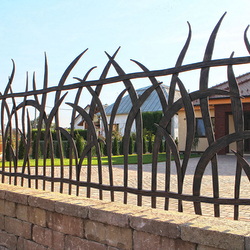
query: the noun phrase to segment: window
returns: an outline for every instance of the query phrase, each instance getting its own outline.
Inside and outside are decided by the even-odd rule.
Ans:
[[[205,128],[204,123],[202,119],[203,118],[196,118],[196,136],[199,137],[205,137]]]
[[[204,137],[206,136],[204,123],[202,118],[196,118],[196,136],[199,137]],[[211,118],[212,122],[212,126],[214,132],[214,124],[215,118],[213,117]]]

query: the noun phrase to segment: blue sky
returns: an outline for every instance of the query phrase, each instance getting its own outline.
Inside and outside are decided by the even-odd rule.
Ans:
[[[250,22],[250,0],[206,0],[202,1],[194,0],[187,1],[181,0],[172,1],[168,0],[126,0],[122,1],[116,0],[75,0],[67,1],[63,0],[23,1],[14,0],[1,2],[0,43],[1,48],[0,59],[0,72],[1,92],[3,92],[12,69],[11,58],[16,62],[16,72],[12,90],[17,92],[25,90],[26,73],[28,70],[30,83],[35,70],[37,87],[42,89],[44,66],[44,51],[47,53],[49,68],[49,86],[56,86],[62,74],[71,61],[86,48],[90,48],[85,54],[69,76],[67,84],[76,82],[73,77],[83,77],[87,70],[94,66],[98,66],[90,75],[89,79],[98,79],[107,61],[104,51],[113,54],[117,48],[121,47],[116,59],[126,73],[137,72],[141,70],[129,59],[134,59],[140,62],[150,69],[161,69],[173,67],[187,37],[188,29],[187,20],[192,26],[192,40],[185,59],[184,64],[202,61],[207,42],[214,27],[222,15],[227,12],[218,34],[214,52],[213,59],[229,57],[231,53],[235,50],[235,57],[248,55],[243,39],[244,30]],[[106,86],[101,96],[103,103],[111,104],[124,87],[121,83],[114,86]],[[199,72],[182,73],[180,77],[189,91],[197,90],[199,85]],[[211,70],[209,87],[226,80],[226,67]],[[239,75],[250,71],[250,65],[235,67],[235,74]],[[134,80],[135,89],[151,84],[146,80]],[[81,105],[86,106],[90,100],[87,91],[83,91],[83,95],[81,99]],[[75,94],[69,93],[65,101],[73,102]],[[169,77],[158,78],[168,86]],[[64,114],[71,108],[64,106]],[[109,76],[116,74],[112,69]],[[53,106],[53,101],[47,107]],[[62,121],[66,124],[70,121]],[[250,41],[250,30],[248,36]]]

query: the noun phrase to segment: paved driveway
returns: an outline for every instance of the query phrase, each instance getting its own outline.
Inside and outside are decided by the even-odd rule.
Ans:
[[[236,158],[234,155],[227,155],[223,156],[218,156],[219,188],[220,197],[230,198],[234,198],[234,184],[235,180]],[[192,194],[193,178],[193,173],[200,158],[191,158],[188,165],[184,183],[183,194]],[[211,167],[209,164],[202,179],[201,192],[201,196],[213,197]],[[157,190],[165,190],[165,170],[164,163],[158,163],[157,186]],[[147,190],[151,190],[151,165],[143,165],[143,189]],[[243,172],[241,183],[240,198],[250,198],[250,182]],[[129,165],[128,184],[129,187],[137,187],[137,165]],[[123,186],[123,166],[114,166],[114,185]],[[232,205],[220,205],[220,211],[221,217],[233,219],[234,208]],[[170,187],[170,191],[177,192],[177,181],[174,161],[172,163],[171,168]],[[240,220],[250,220],[250,206],[245,206],[241,205],[239,211]],[[212,204],[206,204],[202,203],[202,215],[213,216],[214,214]],[[184,213],[194,214],[193,202],[183,202]],[[108,167],[104,165],[102,169],[103,177],[103,184],[109,185],[109,180]],[[96,166],[92,166],[92,182],[99,183],[98,174],[98,169]],[[136,205],[137,201],[137,196],[132,194],[128,194],[128,204]],[[87,168],[82,166],[80,181],[87,181]],[[173,199],[170,199],[169,210],[177,211],[177,200]],[[157,208],[164,209],[165,198],[157,198]],[[119,192],[115,192],[115,201],[119,202],[123,202],[123,193]],[[151,197],[143,197],[143,206],[147,207],[151,206]],[[99,191],[96,189],[91,189],[91,198],[99,199]],[[110,201],[110,191],[103,191],[103,198],[105,200]],[[86,187],[80,187],[80,196],[86,197]],[[60,168],[56,166],[54,176],[56,177],[60,177]],[[64,167],[64,175],[66,179],[69,173],[68,167]],[[64,183],[64,193],[68,193],[68,185]],[[59,191],[60,186],[58,182],[55,185],[55,191]],[[43,181],[39,180],[39,188],[42,188]],[[50,182],[46,186],[46,190],[50,190]],[[46,175],[50,176],[50,170],[48,167]],[[43,175],[42,168],[39,168],[39,174]],[[75,189],[72,185],[72,194],[75,194]],[[245,158],[250,162],[250,158],[249,156]],[[27,180],[23,183],[27,186]],[[73,171],[73,178],[75,175],[75,171]],[[34,182],[32,182],[33,188],[34,186]],[[34,174],[34,167],[32,171]]]

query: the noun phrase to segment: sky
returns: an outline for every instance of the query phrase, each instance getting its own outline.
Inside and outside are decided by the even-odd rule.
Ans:
[[[86,72],[94,66],[98,66],[90,73],[89,80],[97,80],[108,60],[105,51],[111,55],[120,47],[116,60],[126,73],[141,72],[140,68],[129,59],[137,60],[151,70],[166,69],[174,66],[188,35],[188,20],[192,29],[192,39],[186,56],[183,65],[202,61],[207,42],[213,29],[223,14],[227,12],[216,39],[213,59],[228,58],[234,50],[234,57],[249,56],[243,41],[244,30],[250,23],[250,0],[244,0],[189,0],[150,0],[73,0],[69,1],[63,0],[25,0],[21,1],[13,0],[11,1],[1,1],[0,16],[0,45],[1,49],[0,58],[0,92],[3,93],[12,69],[12,58],[15,62],[16,70],[13,86],[13,92],[24,92],[26,84],[26,72],[28,72],[30,84],[35,71],[38,90],[43,88],[44,60],[46,51],[49,70],[49,86],[57,86],[64,71],[75,57],[88,48],[86,52],[72,71],[68,78],[66,84],[76,83],[73,77],[83,78]],[[102,104],[112,104],[124,87],[122,83],[104,86],[101,96]],[[180,74],[180,78],[190,92],[198,90],[199,86],[199,70]],[[226,67],[221,67],[217,69],[212,69],[209,80],[209,87],[227,81]],[[61,127],[69,126],[71,108],[64,103],[60,112]],[[84,88],[80,102],[80,106],[84,107],[89,104],[91,99],[88,91]],[[235,76],[250,72],[250,65],[234,66]],[[152,84],[146,79],[132,81],[136,89]],[[70,91],[64,101],[68,102],[74,102],[76,92]],[[53,106],[54,96],[48,99],[47,110],[48,114]],[[157,79],[169,86],[169,77],[159,77]],[[108,77],[115,76],[115,71],[111,69]],[[247,35],[250,41],[250,29]]]

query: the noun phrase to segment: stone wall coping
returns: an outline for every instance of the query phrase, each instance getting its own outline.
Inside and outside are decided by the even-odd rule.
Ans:
[[[250,250],[250,222],[235,221],[227,219],[216,218],[161,210],[122,204],[122,203],[97,200],[79,197],[72,195],[63,194],[52,192],[4,184],[0,184],[0,199],[6,200],[12,202],[42,209],[55,213],[63,214],[89,220],[122,228],[130,228],[134,230],[157,235],[174,239],[180,239],[189,242],[220,249],[245,250]]]

